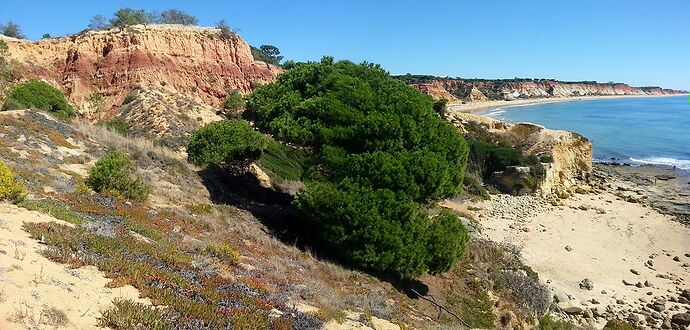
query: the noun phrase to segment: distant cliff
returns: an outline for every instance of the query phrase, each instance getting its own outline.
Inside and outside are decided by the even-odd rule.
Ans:
[[[180,93],[194,100],[217,107],[231,89],[246,93],[251,92],[258,84],[273,81],[281,69],[253,59],[249,45],[237,35],[222,36],[219,29],[171,25],[130,26],[123,30],[93,31],[71,36],[34,42],[3,37],[8,46],[9,57],[21,65],[21,79],[39,78],[47,81],[60,88],[72,102],[76,104],[82,114],[89,116],[85,104],[88,97],[97,91],[104,97],[106,110],[116,110],[133,87],[147,87],[166,90],[172,93]]]
[[[634,87],[621,83],[571,82],[564,82],[552,80],[540,79],[485,80],[481,79],[467,79],[441,78],[429,76],[421,76],[407,75],[398,77],[406,82],[411,86],[422,92],[439,99],[443,98],[453,101],[472,101],[505,100],[559,97],[600,96],[619,95],[666,95],[679,94],[688,92],[659,88],[661,87]]]

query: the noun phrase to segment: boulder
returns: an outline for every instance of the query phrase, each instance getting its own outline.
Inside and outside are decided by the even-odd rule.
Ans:
[[[590,279],[586,278],[579,283],[579,287],[584,290],[593,290],[594,286],[593,283]]]
[[[682,326],[689,326],[690,324],[690,313],[686,312],[687,313],[682,313],[676,314],[672,316],[671,321],[674,324]]]

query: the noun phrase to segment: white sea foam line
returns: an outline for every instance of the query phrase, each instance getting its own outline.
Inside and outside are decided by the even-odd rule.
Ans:
[[[671,166],[675,166],[680,169],[686,170],[690,170],[690,160],[677,159],[668,157],[651,157],[638,159],[632,157],[628,158],[633,162],[645,164],[662,165]]]

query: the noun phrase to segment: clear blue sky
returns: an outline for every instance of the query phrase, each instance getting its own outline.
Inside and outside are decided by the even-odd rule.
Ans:
[[[338,58],[379,63],[393,74],[411,73],[486,78],[504,78],[523,77],[626,82],[635,85],[658,85],[669,88],[690,89],[690,0],[590,0],[568,1],[505,0],[483,1],[428,0],[421,1],[405,0],[388,1],[368,0],[235,1],[231,0],[106,1],[98,0],[2,0],[0,7],[0,23],[11,19],[20,25],[29,38],[36,39],[46,32],[54,36],[76,33],[85,28],[93,15],[100,14],[109,17],[115,10],[126,6],[161,11],[168,8],[178,8],[197,16],[201,25],[211,26],[224,17],[252,45],[273,44],[281,49],[286,58],[300,61],[317,60],[325,54]]]

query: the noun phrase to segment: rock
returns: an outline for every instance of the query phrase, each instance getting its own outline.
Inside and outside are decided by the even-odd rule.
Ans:
[[[681,313],[673,315],[671,319],[671,323],[676,324],[682,326],[689,326],[690,324],[690,313],[686,312],[687,313]]]
[[[616,302],[618,305],[624,305],[625,303],[625,301],[621,299],[617,299]]]
[[[624,279],[623,281],[622,279],[623,284],[627,286],[634,286],[635,284]]]
[[[630,269],[630,272],[636,275],[640,275],[640,272],[634,269]]]
[[[585,309],[583,313],[584,317],[589,318],[593,318],[594,316],[594,314],[592,310],[590,309]]]
[[[686,253],[685,256],[686,257],[690,258],[690,253]]]
[[[583,313],[583,307],[572,304],[566,303],[559,303],[558,305],[560,309],[564,312],[568,314],[577,315],[579,315]]]
[[[665,304],[659,303],[653,303],[655,304],[650,304],[647,306],[654,310],[658,312],[662,312],[666,308]]]
[[[673,261],[680,262],[680,258],[678,256],[674,256],[676,257],[673,257]]]
[[[596,305],[601,303],[597,300],[598,299],[593,298],[591,299],[590,300],[591,303]]]
[[[685,289],[681,292],[680,296],[685,298],[689,300],[690,300],[690,289]]]
[[[638,288],[642,288],[645,286],[640,282],[638,282],[634,285]]]
[[[671,329],[672,325],[671,321],[669,320],[664,320],[661,326],[662,329]]]
[[[607,291],[603,290],[602,289],[601,294],[606,295],[607,293]]]
[[[628,316],[627,320],[634,324],[636,324],[640,322],[643,318],[641,315],[634,313],[630,313]]]
[[[647,280],[644,282],[644,286],[647,287],[653,287],[652,283]]]
[[[570,252],[571,251],[573,250],[571,246],[567,245],[565,246],[565,250]]]
[[[659,312],[652,312],[651,315],[652,318],[659,320],[659,319],[663,319],[662,313],[661,315]]]
[[[579,287],[582,289],[587,290],[593,290],[594,287],[593,283],[590,279],[586,278],[579,283]]]

